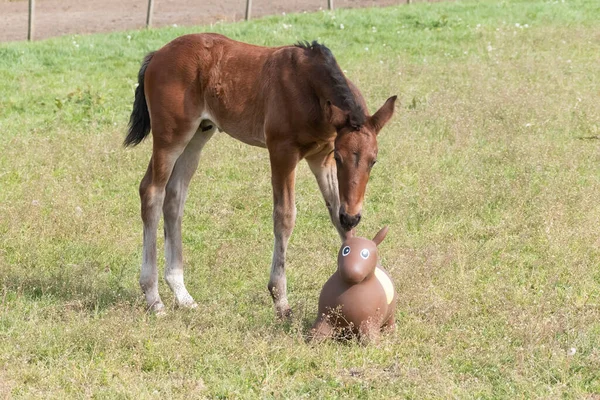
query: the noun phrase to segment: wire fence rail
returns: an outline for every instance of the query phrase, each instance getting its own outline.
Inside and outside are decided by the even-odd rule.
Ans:
[[[35,16],[36,6],[36,0],[28,0],[28,21],[27,40],[31,41],[35,39],[35,24],[36,20]],[[153,26],[153,19],[155,12],[155,0],[148,0],[146,11],[146,18],[145,25],[147,29]],[[246,21],[250,20],[252,16],[252,0],[245,0],[245,11],[244,15]],[[334,0],[322,0],[324,6],[327,2],[327,10],[334,10]],[[415,0],[403,0],[402,2],[409,4]]]

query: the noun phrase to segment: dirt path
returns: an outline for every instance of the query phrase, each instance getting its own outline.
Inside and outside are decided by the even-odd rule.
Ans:
[[[40,39],[68,34],[106,32],[140,28],[145,25],[148,0],[36,0],[34,39]],[[207,24],[219,21],[234,21],[244,19],[246,0],[156,0],[154,6],[153,25],[158,27],[172,24],[185,25]],[[27,40],[28,0],[0,0],[0,42]],[[327,7],[327,0],[253,0],[252,15],[256,17],[286,12],[316,11]],[[334,0],[334,6],[340,8],[380,6],[405,3],[407,0]]]

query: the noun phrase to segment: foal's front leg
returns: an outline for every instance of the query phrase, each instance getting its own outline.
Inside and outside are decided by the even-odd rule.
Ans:
[[[334,146],[333,142],[324,148],[321,152],[306,158],[307,162],[317,181],[318,185],[326,204],[330,217],[332,223],[343,241],[345,240],[347,233],[341,225],[339,216],[340,202],[338,185],[336,164],[333,155]]]
[[[270,277],[268,288],[273,299],[276,313],[279,318],[289,317],[291,313],[287,298],[285,266],[287,245],[294,227],[296,214],[295,197],[295,170],[300,157],[295,150],[281,146],[269,145],[272,180],[274,207],[273,212],[274,234],[274,247]]]

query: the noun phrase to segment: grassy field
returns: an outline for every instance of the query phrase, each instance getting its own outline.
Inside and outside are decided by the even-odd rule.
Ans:
[[[0,44],[0,398],[489,398],[600,398],[600,5],[592,0],[538,1],[453,2],[273,17],[248,23],[65,37],[40,42]],[[392,229],[379,250],[398,290],[397,331],[373,346],[333,343],[311,346],[303,340],[314,318],[319,289],[334,269],[339,242],[308,166],[302,164],[298,174],[297,225],[289,247],[288,286],[295,319],[288,323],[277,323],[266,287],[272,247],[270,178],[267,153],[219,134],[208,144],[190,192],[183,224],[187,287],[200,305],[196,311],[172,310],[161,319],[147,313],[137,282],[141,257],[141,226],[137,188],[150,155],[150,141],[128,151],[121,148],[141,57],[177,36],[196,31],[217,31],[236,39],[268,46],[318,38],[331,48],[348,76],[360,87],[372,111],[393,93],[402,100],[394,120],[380,136],[379,162],[372,173],[359,235],[372,236],[386,223]],[[172,307],[172,296],[161,279],[162,298]]]

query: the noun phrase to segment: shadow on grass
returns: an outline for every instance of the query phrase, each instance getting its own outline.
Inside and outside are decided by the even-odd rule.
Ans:
[[[99,273],[88,265],[82,265],[72,265],[51,271],[26,269],[14,267],[10,268],[0,276],[0,290],[6,293],[1,296],[12,293],[17,296],[24,296],[34,301],[45,299],[63,301],[76,305],[77,309],[93,312],[97,312],[118,304],[124,304],[133,305],[139,303],[140,295],[139,291],[122,286],[122,272],[114,274],[109,271]]]
[[[311,342],[312,334],[311,330],[315,321],[317,310],[308,309],[306,302],[300,301],[293,305],[293,313],[291,319],[287,319],[282,321],[276,321],[274,325],[280,325],[280,329],[289,336],[296,336],[302,341],[308,344],[319,345],[319,341],[315,342]],[[358,336],[344,329],[340,329],[328,339],[330,341],[342,345],[353,346],[359,344]]]

